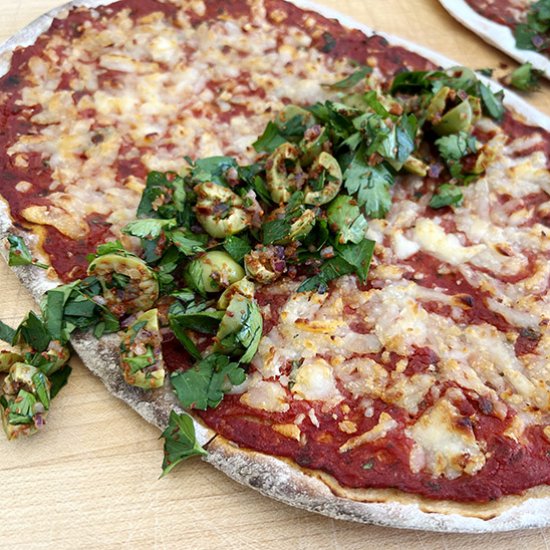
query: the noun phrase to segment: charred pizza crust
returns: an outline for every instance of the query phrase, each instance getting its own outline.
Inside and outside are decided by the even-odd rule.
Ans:
[[[530,62],[534,68],[543,71],[546,78],[550,79],[550,59],[546,56],[540,53],[534,51],[524,50],[517,48],[514,36],[510,28],[489,19],[477,12],[464,0],[439,0],[442,5],[454,18],[491,45],[496,47],[521,63],[525,63]]]
[[[303,469],[288,461],[240,448],[196,422],[199,442],[208,446],[209,454],[206,460],[238,481],[257,489],[267,495],[290,504],[338,518],[398,527],[450,531],[476,532],[509,530],[547,525],[548,493],[546,487],[532,489],[522,496],[506,497],[498,502],[485,505],[462,504],[445,501],[435,501],[390,490],[374,491],[348,490],[331,477]],[[166,425],[169,412],[174,405],[174,400],[170,392],[151,394],[129,386],[124,382],[118,366],[118,340],[114,337],[105,337],[99,342],[90,335],[81,335],[73,340],[74,347],[90,370],[100,377],[112,393],[130,405],[148,421],[162,428]],[[51,16],[63,12],[61,7],[48,16],[42,17],[7,43],[3,48],[4,60],[0,70],[5,72],[8,68],[10,51],[17,46],[31,44],[38,34],[47,29],[51,21]],[[56,284],[55,280],[30,268],[15,268],[19,277],[37,300],[43,292]],[[533,108],[514,96],[507,94],[507,106],[515,111],[520,118],[550,129],[550,122]],[[306,2],[298,2],[299,7],[314,9],[327,17],[336,18],[344,25],[359,29],[367,35],[373,34],[371,30],[331,11]],[[403,46],[422,55],[443,66],[453,66],[452,62],[407,42],[388,37],[391,43]],[[2,237],[13,230],[6,204],[0,220]],[[41,254],[40,236],[33,237],[35,253]],[[77,2],[70,5],[99,5],[107,2]]]

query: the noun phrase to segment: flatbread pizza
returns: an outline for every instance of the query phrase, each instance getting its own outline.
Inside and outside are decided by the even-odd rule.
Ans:
[[[4,45],[0,83],[2,228],[8,261],[41,305],[41,315],[30,314],[16,331],[2,324],[0,337],[14,346],[0,356],[2,421],[8,437],[15,438],[42,429],[52,399],[66,379],[67,342],[112,392],[165,432],[165,473],[186,457],[200,455],[233,478],[284,502],[339,518],[402,527],[449,531],[494,531],[547,525],[550,438],[548,373],[550,350],[549,310],[550,122],[544,115],[470,70],[400,40],[383,36],[317,5],[276,0],[226,2],[127,0],[114,3],[73,3],[41,19]]]
[[[443,7],[457,20],[473,32],[485,40],[521,63],[529,63],[536,69],[542,71],[546,78],[550,78],[550,64],[548,44],[548,26],[550,26],[549,5],[547,1],[537,2],[530,0],[439,0]],[[544,19],[539,20],[540,9]]]

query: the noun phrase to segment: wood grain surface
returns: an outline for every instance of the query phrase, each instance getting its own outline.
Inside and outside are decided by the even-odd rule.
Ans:
[[[460,549],[549,548],[550,529],[487,535],[448,535],[383,528],[339,521],[287,507],[239,485],[199,460],[189,461],[166,478],[159,480],[162,446],[158,432],[122,403],[109,395],[100,382],[87,372],[78,359],[73,359],[74,371],[69,384],[56,399],[45,431],[30,439],[8,443],[0,436],[0,548],[103,548],[122,548],[255,549],[259,548],[332,549],[402,549],[456,548]],[[436,0],[319,0],[377,29],[399,35],[439,51],[463,64],[476,68],[497,66],[503,62],[514,68],[515,63],[459,25],[442,9]],[[59,4],[59,0],[0,0],[0,40],[4,40],[42,13]],[[0,318],[14,326],[33,305],[31,298],[4,264],[0,262]],[[527,98],[550,115],[550,86],[546,83],[541,91]]]

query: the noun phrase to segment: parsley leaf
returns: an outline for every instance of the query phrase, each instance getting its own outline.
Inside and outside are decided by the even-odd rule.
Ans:
[[[366,66],[362,66],[347,77],[335,83],[329,84],[323,84],[324,87],[341,90],[353,87],[366,77],[366,76],[372,72],[372,68]]]
[[[47,265],[36,261],[32,259],[32,255],[23,238],[15,235],[8,235],[7,239],[9,243],[9,249],[8,266],[19,266],[34,265],[44,269],[48,269]]]
[[[24,342],[38,352],[42,352],[46,350],[51,340],[51,337],[43,321],[32,311],[30,311],[25,319],[17,329],[15,339],[17,339],[19,335]]]
[[[359,206],[363,206],[365,215],[369,217],[380,218],[384,217],[389,210],[391,203],[390,187],[394,182],[394,178],[391,172],[382,163],[375,166],[370,166],[366,160],[364,152],[361,148],[354,156],[351,162],[344,173],[344,185],[346,189],[350,194],[355,195]]]
[[[344,245],[336,244],[335,247],[337,254],[353,267],[355,272],[363,283],[366,281],[375,246],[375,242],[368,239],[364,239],[356,244],[351,243]]]
[[[177,217],[179,222],[183,223],[186,196],[183,178],[172,172],[163,173],[155,171],[151,171],[147,176],[146,185],[141,197],[137,212],[138,217],[142,217],[153,218],[157,217],[166,218],[172,218]]]
[[[0,321],[0,340],[4,341],[11,345],[15,343],[16,330],[6,324],[2,321]]]
[[[192,256],[205,250],[204,248],[209,238],[205,235],[198,235],[182,229],[176,229],[167,233],[167,237],[181,253],[187,256]]]
[[[236,362],[231,362],[227,356],[219,354],[212,354],[184,372],[176,372],[171,377],[171,383],[178,398],[183,407],[204,410],[217,407],[225,394],[235,385],[241,384],[246,378],[245,372]]]
[[[478,143],[475,137],[463,131],[457,134],[453,134],[441,137],[434,142],[444,160],[459,160],[463,157],[469,154],[476,153],[478,149]]]
[[[238,167],[237,161],[233,157],[221,156],[214,156],[196,160],[192,164],[191,175],[193,182],[214,182],[220,185],[227,185],[225,174],[229,168],[237,169]]]
[[[528,92],[540,89],[540,79],[544,74],[541,70],[534,69],[531,63],[525,63],[513,71],[510,76],[510,85],[519,90]]]
[[[435,193],[432,197],[429,203],[429,207],[436,209],[455,204],[459,206],[463,199],[462,191],[457,186],[450,184],[441,184]]]
[[[56,371],[48,377],[50,381],[51,385],[50,392],[51,399],[53,399],[66,384],[71,373],[72,369],[69,365],[65,365],[60,369]]]
[[[491,117],[498,121],[500,121],[504,115],[505,109],[502,102],[504,94],[502,90],[498,92],[494,93],[489,87],[482,83],[479,83],[479,87],[480,95],[484,109]]]
[[[163,231],[174,228],[177,224],[176,219],[164,219],[151,218],[147,219],[140,219],[132,221],[122,228],[122,232],[129,235],[145,239],[155,239],[159,237]]]
[[[165,440],[164,445],[164,458],[162,466],[163,472],[161,477],[166,475],[179,463],[193,456],[202,456],[208,454],[197,441],[196,437],[194,424],[192,418],[185,413],[178,415],[175,411],[171,411],[169,419],[169,424],[162,434]]]
[[[327,288],[327,283],[344,275],[350,274],[354,272],[355,268],[343,258],[338,256],[323,263],[321,266],[318,274],[307,279],[298,287],[297,292],[312,291],[317,290],[321,292],[325,292]]]
[[[246,240],[242,238],[234,236],[227,236],[223,243],[223,247],[234,260],[238,262],[241,262],[246,254],[248,254],[252,249],[250,243]]]

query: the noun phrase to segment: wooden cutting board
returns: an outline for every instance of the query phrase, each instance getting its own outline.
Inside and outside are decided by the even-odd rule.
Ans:
[[[321,549],[481,548],[485,550],[523,547],[531,549],[548,548],[550,529],[490,535],[449,535],[382,528],[338,521],[285,506],[239,485],[199,460],[187,462],[165,479],[159,480],[162,449],[159,432],[121,402],[110,396],[101,383],[84,368],[78,359],[73,359],[74,371],[69,384],[55,401],[46,429],[33,438],[9,443],[0,436],[0,548],[136,548],[243,549],[272,548]],[[435,0],[319,0],[379,30],[393,33],[425,45],[474,68],[494,67],[503,62],[513,67],[515,63],[454,22]],[[0,40],[4,40],[42,13],[59,4],[60,0],[0,0]],[[31,298],[4,264],[0,261],[0,318],[15,326],[33,305]],[[550,86],[545,84],[542,91],[527,98],[550,115]]]

